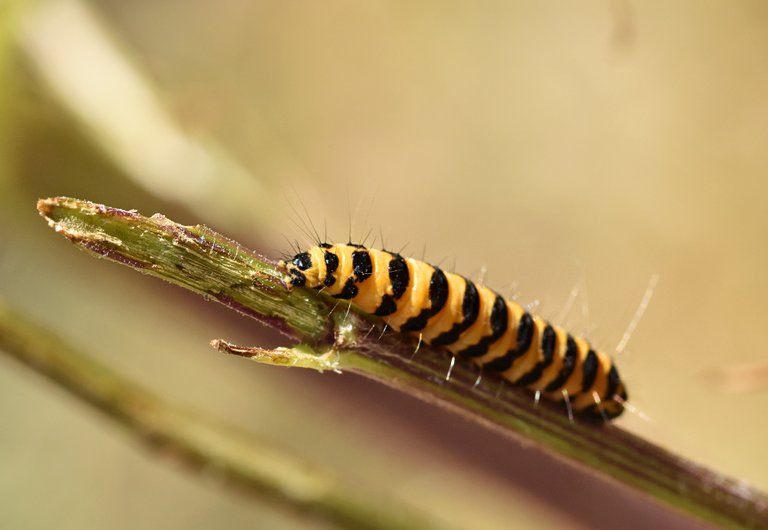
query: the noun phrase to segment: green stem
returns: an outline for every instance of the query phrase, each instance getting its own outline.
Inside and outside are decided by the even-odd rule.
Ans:
[[[422,346],[415,356],[412,343],[398,333],[380,333],[381,323],[353,309],[334,310],[334,301],[313,291],[289,288],[278,265],[203,227],[184,227],[157,215],[147,219],[138,214],[74,199],[58,198],[39,201],[38,208],[53,228],[83,249],[211,297],[228,306],[276,328],[309,346],[271,351],[239,347],[215,340],[220,350],[250,357],[260,362],[356,372],[463,415],[525,443],[534,442],[537,447],[583,470],[644,494],[681,511],[716,524],[736,528],[756,528],[768,521],[768,498],[759,491],[682,458],[610,424],[596,425],[578,420],[573,422],[558,408],[547,402],[532,406],[530,393],[502,387],[500,380],[489,377],[477,385],[477,372],[471,365],[457,363],[446,382],[446,353]]]
[[[407,529],[438,528],[437,524],[413,513],[403,506],[393,507],[394,501],[382,502],[381,494],[363,497],[351,486],[343,483],[326,470],[302,460],[262,441],[250,434],[197,413],[168,403],[103,366],[22,315],[11,310],[0,301],[0,349],[108,416],[160,454],[168,456],[205,476],[216,475],[222,483],[243,492],[276,501],[289,510],[348,529]]]

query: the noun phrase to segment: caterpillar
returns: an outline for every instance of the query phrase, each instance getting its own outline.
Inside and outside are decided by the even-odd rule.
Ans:
[[[321,244],[296,254],[285,266],[292,286],[319,289],[338,299],[347,300],[364,312],[383,318],[389,328],[416,336],[429,345],[443,348],[456,358],[471,360],[485,373],[496,373],[513,386],[525,387],[550,400],[562,403],[587,418],[606,421],[620,416],[628,398],[625,386],[610,356],[592,348],[585,339],[573,336],[560,328],[532,315],[520,305],[460,275],[444,271],[436,266],[386,250],[370,249],[358,244]]]

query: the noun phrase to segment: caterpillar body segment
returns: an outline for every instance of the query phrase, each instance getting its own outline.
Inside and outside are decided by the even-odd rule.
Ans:
[[[382,317],[391,329],[419,336],[427,344],[445,348],[455,357],[473,361],[486,373],[497,373],[512,385],[526,387],[553,401],[567,402],[572,410],[598,420],[611,420],[622,413],[627,396],[625,387],[611,358],[604,353],[593,350],[588,342],[530,314],[518,304],[508,300],[487,287],[475,285],[471,280],[421,261],[383,250],[370,249],[354,244],[320,244],[296,255],[285,266],[294,286],[318,289],[336,298],[347,300],[365,312]]]

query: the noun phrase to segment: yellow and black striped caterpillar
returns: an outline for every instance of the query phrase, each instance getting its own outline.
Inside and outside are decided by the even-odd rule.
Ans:
[[[588,342],[528,313],[522,306],[505,298],[486,287],[477,285],[468,279],[424,262],[384,250],[368,249],[361,245],[324,243],[297,254],[286,265],[293,286],[319,289],[336,298],[348,300],[363,311],[383,318],[390,328],[418,336],[429,345],[443,347],[459,359],[470,359],[485,372],[497,373],[512,385],[526,387],[554,401],[560,401],[587,417],[606,420],[620,416],[628,395],[612,359],[606,354],[592,349]]]

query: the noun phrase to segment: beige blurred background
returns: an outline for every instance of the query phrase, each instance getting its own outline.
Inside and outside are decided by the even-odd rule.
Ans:
[[[609,352],[618,344],[653,274],[660,276],[651,305],[619,361],[633,404],[651,419],[627,413],[618,425],[714,469],[768,490],[768,381],[745,392],[727,391],[706,375],[713,370],[765,362],[768,312],[768,6],[759,0],[736,2],[413,2],[7,1],[0,5],[0,295],[95,356],[171,399],[213,413],[335,470],[351,481],[420,507],[462,528],[638,528],[663,515],[638,500],[600,484],[576,484],[578,477],[554,462],[467,422],[350,375],[320,374],[266,367],[218,355],[206,343],[217,336],[245,344],[276,345],[282,339],[216,305],[77,251],[47,228],[33,208],[37,197],[68,195],[210,226],[277,258],[300,233],[294,224],[302,201],[319,230],[338,240],[356,239],[381,232],[387,244],[478,278],[486,267],[485,282],[556,319],[575,286],[581,293],[571,314],[559,320]],[[0,525],[4,528],[305,528],[306,521],[203,482],[140,450],[110,423],[9,359],[0,356]]]

